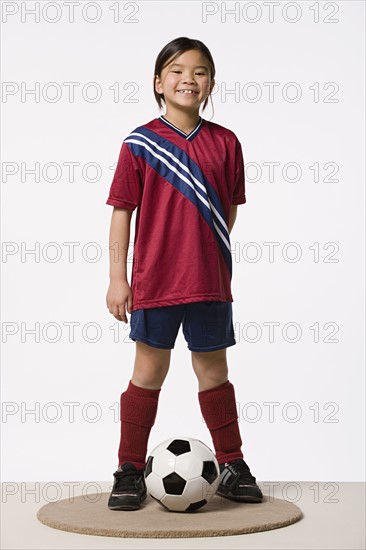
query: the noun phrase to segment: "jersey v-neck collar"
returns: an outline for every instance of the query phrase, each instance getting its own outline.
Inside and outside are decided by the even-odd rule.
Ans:
[[[187,134],[170,122],[162,115],[161,115],[157,118],[163,123],[169,127],[177,133],[182,137],[188,141],[192,141],[197,135],[201,129],[203,124],[203,119],[199,115],[199,120],[195,128],[188,134]]]

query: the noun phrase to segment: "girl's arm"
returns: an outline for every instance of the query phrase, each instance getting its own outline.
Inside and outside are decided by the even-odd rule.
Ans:
[[[132,292],[127,280],[127,257],[129,245],[130,231],[130,223],[133,211],[114,206],[113,210],[110,229],[109,242],[110,274],[110,283],[107,294],[106,299],[107,306],[110,312],[117,320],[121,320],[127,323],[126,306],[129,313],[131,313],[132,303]]]
[[[129,244],[130,232],[130,223],[133,212],[130,210],[114,207],[113,210],[110,229],[109,242],[110,274],[110,280],[123,280],[127,282],[127,256]]]
[[[231,231],[235,222],[237,214],[237,206],[239,205],[231,205],[229,220],[228,231],[229,229],[229,235]]]

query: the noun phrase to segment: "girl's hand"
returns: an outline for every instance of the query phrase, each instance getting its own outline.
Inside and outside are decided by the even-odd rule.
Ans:
[[[123,322],[128,323],[126,312],[126,307],[127,305],[127,310],[131,315],[132,309],[132,293],[131,288],[127,281],[123,280],[111,280],[108,290],[106,298],[106,302],[109,312],[118,320]]]

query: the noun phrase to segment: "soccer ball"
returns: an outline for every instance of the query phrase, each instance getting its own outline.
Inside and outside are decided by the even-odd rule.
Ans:
[[[151,496],[167,509],[171,511],[189,512],[197,510],[209,502],[215,494],[219,484],[220,476],[219,463],[209,447],[197,439],[186,437],[182,438],[169,438],[154,448],[148,457],[144,473],[147,490]]]

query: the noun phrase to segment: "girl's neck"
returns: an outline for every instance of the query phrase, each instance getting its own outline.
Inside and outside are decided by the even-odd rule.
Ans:
[[[174,110],[174,111],[167,109],[165,114],[163,115],[165,119],[181,130],[187,134],[194,130],[198,123],[200,117],[199,112],[186,112],[178,111]]]

